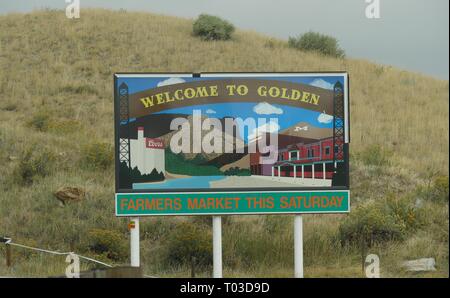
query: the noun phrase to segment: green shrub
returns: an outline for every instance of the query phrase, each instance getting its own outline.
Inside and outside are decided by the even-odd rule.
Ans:
[[[29,184],[33,182],[36,177],[44,177],[50,174],[55,160],[55,155],[50,151],[46,149],[38,149],[37,150],[38,146],[31,146],[23,152],[19,159],[19,162],[15,170],[15,175],[21,183]]]
[[[390,163],[390,157],[389,157],[391,153],[387,150],[376,144],[377,145],[372,145],[370,146],[366,149],[358,154],[357,155],[357,156],[364,164],[369,165],[382,167],[380,166],[388,166]]]
[[[167,249],[166,258],[166,262],[171,265],[186,265],[190,264],[194,257],[196,265],[203,267],[208,266],[212,263],[212,238],[210,229],[197,225],[191,222],[182,222],[177,225],[168,236],[166,248]]]
[[[401,228],[395,222],[392,217],[382,212],[383,211],[374,204],[368,204],[368,205],[360,207],[352,212],[346,220],[340,225],[339,230],[340,240],[342,244],[354,244],[358,245],[363,240],[369,247],[376,242],[380,242],[397,239],[401,239],[402,235]]]
[[[28,125],[29,126],[39,131],[43,132],[47,131],[50,125],[51,117],[50,119],[50,114],[46,111],[40,111],[36,113],[35,113],[27,123]]]
[[[449,176],[437,176],[430,179],[428,185],[424,186],[419,186],[416,191],[416,195],[424,199],[433,201],[438,202],[449,202]]]
[[[98,169],[106,169],[110,167],[113,163],[114,157],[113,148],[110,144],[101,142],[94,142],[84,146],[82,149],[82,154],[85,163],[88,167]]]
[[[401,230],[404,235],[412,231],[415,231],[419,228],[424,224],[424,219],[423,214],[420,209],[420,207],[416,206],[414,195],[410,194],[400,197],[391,194],[386,197],[385,200],[380,201],[379,204],[381,204],[380,208],[383,208],[385,213],[392,217],[397,224],[401,227]]]
[[[193,35],[198,36],[204,40],[229,40],[234,30],[234,26],[229,22],[218,17],[205,14],[201,14],[193,24]]]
[[[337,40],[333,37],[314,32],[308,32],[304,34],[297,37],[289,37],[288,42],[288,46],[299,50],[317,52],[324,55],[341,58],[345,57],[345,53],[343,49],[340,48]]]
[[[122,260],[126,258],[128,254],[127,243],[123,236],[119,232],[110,230],[102,229],[93,229],[88,232],[88,244],[89,250],[99,255],[105,256],[109,259],[114,261],[118,261]]]
[[[357,244],[363,241],[369,247],[374,244],[392,240],[402,240],[407,236],[409,232],[414,231],[422,225],[423,221],[422,215],[419,209],[415,207],[412,198],[409,196],[399,198],[392,195],[383,200],[360,206],[349,215],[339,227],[339,236],[342,244]]]

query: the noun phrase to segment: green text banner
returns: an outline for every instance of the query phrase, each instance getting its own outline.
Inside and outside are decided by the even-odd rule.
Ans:
[[[116,216],[144,216],[167,215],[201,215],[234,214],[290,214],[313,213],[345,213],[350,211],[350,202],[349,191],[332,190],[334,191],[256,191],[234,192],[209,192],[157,193],[120,193],[116,194]]]

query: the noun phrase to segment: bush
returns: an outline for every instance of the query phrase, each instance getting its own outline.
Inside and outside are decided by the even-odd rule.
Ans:
[[[207,227],[206,229],[191,222],[182,222],[177,225],[168,236],[166,248],[167,249],[166,258],[166,262],[171,265],[186,265],[191,264],[192,259],[194,258],[197,265],[202,267],[209,266],[212,262],[212,237],[209,229]]]
[[[102,229],[93,229],[88,232],[88,246],[91,251],[95,253],[106,257],[111,260],[115,261],[119,261],[124,259],[128,256],[127,248],[127,244],[125,240],[120,233],[115,231]]]
[[[229,40],[234,30],[234,26],[229,22],[218,17],[205,14],[201,14],[193,24],[193,35],[198,36],[204,40]]]
[[[47,131],[50,125],[50,116],[48,112],[44,111],[40,111],[36,113],[35,113],[27,123],[28,125],[29,126],[39,131],[43,132]]]
[[[336,57],[341,58],[345,57],[345,51],[339,47],[338,42],[334,37],[329,36],[314,32],[308,32],[304,34],[297,37],[289,37],[288,42],[289,47],[304,51],[310,51],[317,52],[324,55]]]
[[[94,142],[86,145],[82,148],[82,156],[83,154],[85,164],[89,167],[97,169],[106,169],[113,164],[114,156],[113,149],[111,145],[107,143],[98,142]]]
[[[402,237],[401,228],[394,222],[393,218],[386,214],[384,214],[380,208],[374,204],[368,204],[368,205],[360,207],[351,213],[347,219],[339,226],[339,236],[342,244],[354,244],[358,245],[362,240],[369,247],[376,242],[381,242],[390,240],[399,239]]]
[[[342,244],[358,244],[362,241],[369,247],[376,243],[380,243],[392,240],[401,240],[405,238],[409,232],[414,231],[422,225],[423,221],[422,214],[414,205],[413,199],[409,196],[399,198],[392,195],[383,200],[370,203],[359,207],[351,213],[339,227],[339,236]]]
[[[391,216],[394,220],[401,228],[402,233],[405,235],[410,232],[415,231],[423,225],[425,220],[419,206],[416,206],[416,202],[413,194],[409,194],[402,197],[398,197],[395,195],[389,195],[385,200],[378,203],[381,204],[380,208],[384,208],[384,212]]]
[[[449,176],[436,176],[438,177],[431,178],[429,184],[426,186],[419,186],[416,191],[416,194],[420,197],[424,199],[433,201],[438,202],[449,202]]]
[[[21,182],[27,184],[31,184],[36,177],[44,177],[48,175],[51,171],[53,163],[55,159],[55,155],[50,151],[46,149],[38,150],[39,146],[31,146],[23,152],[19,160],[19,162],[15,170],[15,175],[19,180]]]

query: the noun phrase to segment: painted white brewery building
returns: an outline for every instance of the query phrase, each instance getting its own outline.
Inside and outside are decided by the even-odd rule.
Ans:
[[[161,172],[165,175],[165,156],[164,143],[162,139],[158,138],[148,138],[144,137],[144,127],[138,127],[138,135],[137,139],[130,139],[131,163],[131,168],[137,167],[141,174],[150,174],[155,168],[159,174]]]

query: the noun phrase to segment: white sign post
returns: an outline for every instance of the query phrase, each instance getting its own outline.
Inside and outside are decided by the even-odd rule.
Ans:
[[[221,220],[221,216],[213,216],[212,221],[213,219],[213,277],[216,278],[222,278],[222,237]]]
[[[136,217],[135,218],[131,218],[129,225],[130,233],[130,247],[131,257],[130,255],[131,263],[131,267],[140,267],[140,250],[139,229],[139,219],[140,218]]]
[[[298,278],[302,278],[304,277],[303,268],[303,228],[302,215],[295,215],[294,224],[294,248],[295,270],[295,277]]]

